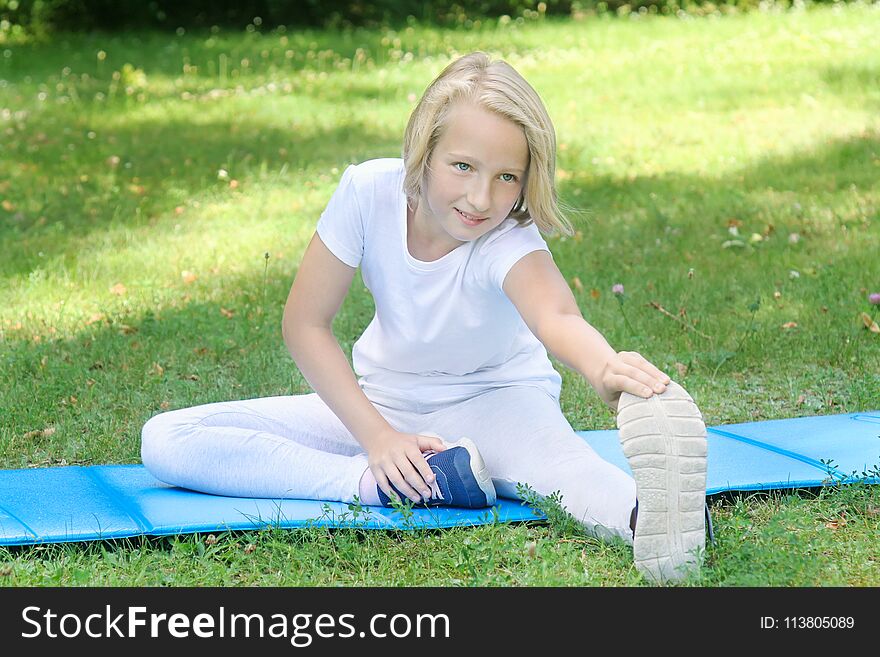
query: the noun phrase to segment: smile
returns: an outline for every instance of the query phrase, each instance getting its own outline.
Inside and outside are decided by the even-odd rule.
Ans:
[[[469,226],[475,226],[479,224],[487,219],[487,217],[480,217],[462,212],[458,208],[454,208],[462,222]]]

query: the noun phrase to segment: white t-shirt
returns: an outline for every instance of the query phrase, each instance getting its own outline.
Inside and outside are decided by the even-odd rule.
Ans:
[[[501,287],[513,264],[531,251],[549,250],[535,224],[521,228],[510,218],[477,240],[466,242],[438,260],[426,262],[415,259],[407,249],[407,204],[403,188],[404,168],[402,159],[384,158],[348,166],[318,223],[317,231],[324,244],[339,260],[352,267],[361,267],[362,277],[374,300],[376,315],[352,348],[353,367],[368,398],[385,406],[414,408],[427,412],[492,389],[513,384],[537,386],[558,400],[562,378],[553,367],[541,342],[535,338]]]

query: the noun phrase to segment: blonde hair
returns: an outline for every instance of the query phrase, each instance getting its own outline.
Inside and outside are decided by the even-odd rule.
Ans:
[[[485,52],[473,52],[450,63],[428,87],[410,117],[404,134],[403,155],[405,170],[404,190],[411,203],[421,198],[431,155],[444,130],[450,110],[458,101],[466,101],[506,118],[523,129],[529,149],[529,163],[522,194],[509,215],[522,227],[534,222],[543,233],[573,234],[573,227],[561,210],[555,185],[556,140],[554,127],[544,106],[537,93],[515,69],[502,60],[493,61]]]

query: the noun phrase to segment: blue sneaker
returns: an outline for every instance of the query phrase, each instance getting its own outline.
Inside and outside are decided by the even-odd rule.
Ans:
[[[430,499],[416,506],[448,506],[468,508],[481,508],[492,506],[496,500],[496,491],[484,462],[475,444],[469,438],[462,438],[455,443],[446,442],[447,449],[441,452],[425,451],[424,456],[436,477],[435,483],[431,486],[432,492]],[[377,487],[380,500],[385,507],[392,507],[392,501],[382,490]],[[402,502],[409,498],[393,487]]]

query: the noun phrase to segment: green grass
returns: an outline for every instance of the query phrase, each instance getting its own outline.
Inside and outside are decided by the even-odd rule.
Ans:
[[[866,296],[880,290],[880,53],[872,44],[880,28],[878,8],[857,6],[686,20],[662,17],[490,24],[469,32],[422,27],[391,31],[66,35],[49,42],[0,43],[0,468],[138,462],[141,424],[159,410],[234,398],[307,392],[307,385],[285,351],[280,334],[281,311],[300,256],[346,163],[399,154],[403,128],[418,95],[450,58],[478,48],[506,58],[541,92],[558,129],[560,194],[579,209],[576,237],[549,241],[557,264],[571,282],[583,314],[619,349],[637,350],[688,386],[710,424],[880,409],[880,335],[866,330],[859,314],[880,318]],[[560,518],[552,523],[411,532],[305,529],[0,549],[0,585],[641,585],[627,547],[599,543]],[[695,585],[876,586],[880,496],[875,487],[858,486],[820,491],[724,497],[712,502],[718,538]],[[583,380],[565,370],[562,407],[576,429],[613,428],[614,418]],[[372,301],[357,278],[334,327],[346,352],[372,317]],[[609,290],[616,282],[626,285],[622,306]]]

